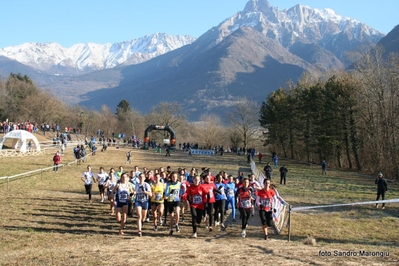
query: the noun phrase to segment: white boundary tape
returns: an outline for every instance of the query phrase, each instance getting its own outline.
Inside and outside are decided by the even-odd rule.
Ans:
[[[386,203],[399,203],[399,197],[398,199],[384,200],[374,201],[358,202],[352,203],[338,204],[320,205],[312,206],[294,207],[291,208],[291,211],[299,211],[313,209],[323,208],[338,207],[344,206],[363,205],[377,204]]]

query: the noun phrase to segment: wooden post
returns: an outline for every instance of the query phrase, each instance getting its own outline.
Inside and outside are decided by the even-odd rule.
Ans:
[[[291,234],[291,205],[289,205],[289,210],[288,225],[288,242],[290,242]]]

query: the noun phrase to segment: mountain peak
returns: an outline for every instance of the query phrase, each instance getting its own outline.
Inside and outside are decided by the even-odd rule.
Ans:
[[[265,11],[268,12],[272,7],[268,1],[266,0],[252,0],[248,1],[243,11],[244,13],[253,12],[260,12],[264,13]]]
[[[115,67],[122,64],[127,65],[140,63],[191,43],[196,39],[187,35],[183,36],[179,35],[169,35],[165,33],[155,33],[149,34],[141,38],[112,44],[108,43],[103,45],[94,43],[82,43],[74,44],[71,48],[66,48],[57,43],[26,43],[16,46],[5,47],[0,49],[0,55],[19,62],[38,70],[56,74],[62,73],[74,75],[92,71]]]

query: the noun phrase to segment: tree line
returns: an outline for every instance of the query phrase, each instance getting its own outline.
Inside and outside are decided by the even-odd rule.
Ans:
[[[329,161],[329,165],[342,168],[353,169],[367,173],[375,173],[382,170],[386,176],[392,179],[399,179],[399,163],[398,159],[399,143],[399,59],[397,55],[385,55],[382,49],[378,48],[373,50],[359,54],[352,54],[353,65],[349,70],[333,73],[324,73],[317,76],[306,72],[296,84],[290,83],[269,95],[262,104],[260,110],[260,123],[267,130],[266,143],[285,157],[312,163],[319,163],[323,160]]]
[[[85,136],[95,135],[99,128],[107,139],[113,134],[124,133],[128,138],[134,135],[138,138],[143,138],[145,129],[150,125],[170,125],[177,133],[177,143],[182,142],[198,143],[201,147],[213,148],[218,146],[244,148],[254,147],[261,149],[263,144],[259,135],[259,106],[254,102],[244,99],[236,104],[236,108],[228,114],[227,124],[219,115],[211,113],[205,113],[200,117],[200,121],[189,122],[186,117],[181,105],[176,102],[163,102],[156,104],[148,114],[143,114],[131,107],[129,102],[123,99],[119,103],[113,112],[109,106],[103,105],[97,110],[91,110],[78,105],[71,106],[66,104],[49,91],[45,91],[35,85],[33,81],[26,75],[11,73],[6,80],[0,80],[0,122],[8,121],[14,123],[36,122],[40,125],[41,123],[56,124],[63,128],[67,127],[76,128]],[[167,132],[159,131],[152,131],[150,137],[160,143],[167,137]]]
[[[382,170],[390,179],[399,179],[398,153],[399,149],[399,57],[395,55],[385,55],[382,49],[378,49],[350,55],[353,63],[350,69],[333,73],[305,73],[296,83],[288,82],[286,86],[269,94],[259,107],[256,102],[245,99],[238,101],[225,118],[213,113],[205,113],[200,117],[200,121],[188,122],[179,102],[162,102],[154,106],[149,114],[143,114],[130,106],[129,101],[121,100],[114,111],[104,104],[99,110],[90,110],[79,105],[71,106],[64,103],[50,92],[38,88],[29,77],[11,73],[7,79],[0,81],[0,121],[52,123],[65,127],[80,128],[80,132],[86,136],[93,135],[101,128],[107,138],[113,133],[123,133],[127,136],[143,136],[146,128],[151,124],[170,125],[177,133],[177,143],[182,142],[198,143],[206,148],[219,146],[243,148],[255,148],[264,152],[276,152],[282,157],[318,164],[323,160],[327,160],[330,166],[355,170],[371,174]],[[167,133],[162,131],[152,131],[150,137],[160,142],[165,138]]]

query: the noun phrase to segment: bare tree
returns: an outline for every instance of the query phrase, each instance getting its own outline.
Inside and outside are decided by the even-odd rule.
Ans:
[[[243,140],[240,133],[236,128],[231,128],[233,129],[229,130],[229,139],[232,147],[239,148],[239,147],[243,141]]]
[[[106,137],[110,137],[113,132],[118,128],[118,121],[115,114],[114,114],[108,106],[102,104],[100,112],[101,114],[101,124],[100,128],[104,131],[104,136]]]
[[[150,125],[151,124],[168,125],[173,128],[176,129],[181,125],[186,118],[185,114],[183,112],[181,105],[176,102],[161,102],[153,108],[151,113],[147,116],[147,122],[148,120]]]
[[[229,119],[233,128],[238,132],[243,142],[244,147],[246,150],[248,145],[256,136],[256,134],[260,127],[259,118],[259,107],[256,102],[250,101],[247,99],[245,99],[239,103],[234,107],[233,111],[228,114]]]
[[[207,147],[214,147],[221,143],[224,136],[223,134],[224,132],[223,126],[221,125],[221,121],[220,117],[214,114],[204,114],[202,115],[201,115],[199,124],[197,126],[199,131],[201,135],[201,140],[205,145]]]

